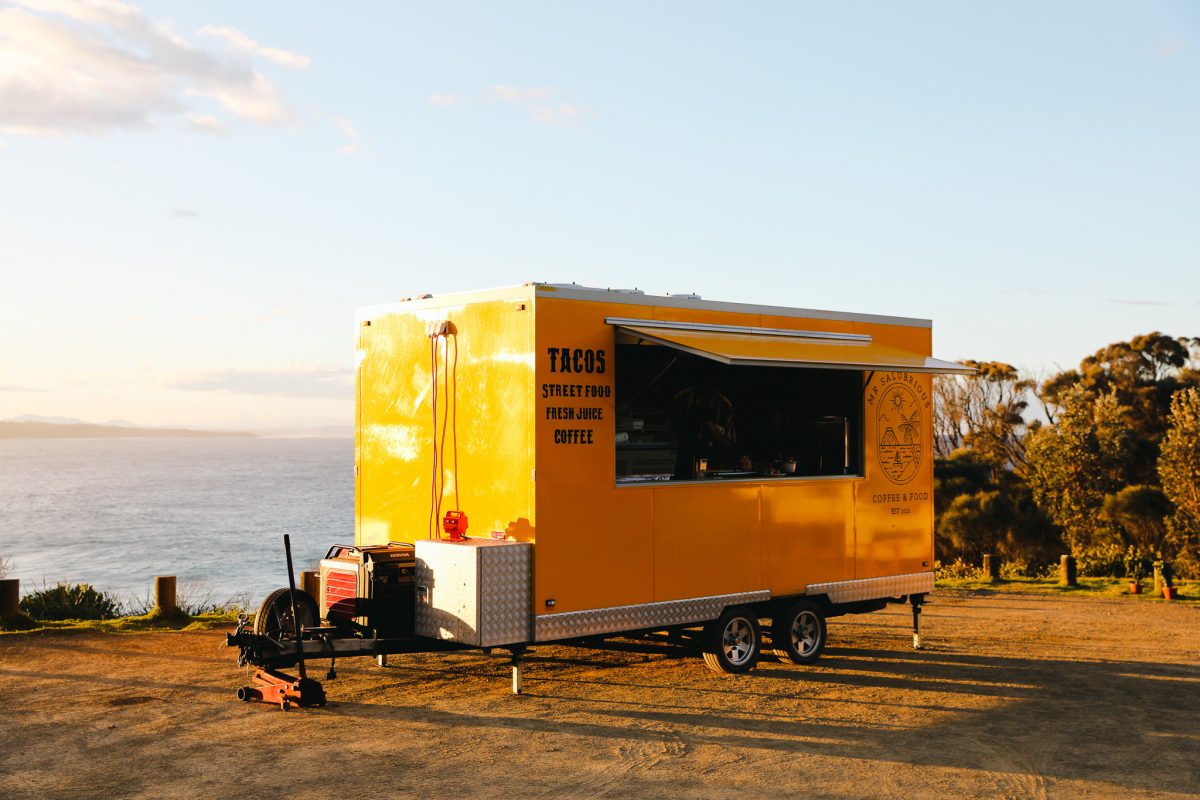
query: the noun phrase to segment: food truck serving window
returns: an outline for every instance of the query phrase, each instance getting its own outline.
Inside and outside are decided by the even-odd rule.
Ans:
[[[619,484],[658,481],[754,479],[863,474],[863,391],[870,372],[877,370],[920,372],[963,371],[958,365],[878,346],[867,335],[609,318],[615,329],[616,477]]]

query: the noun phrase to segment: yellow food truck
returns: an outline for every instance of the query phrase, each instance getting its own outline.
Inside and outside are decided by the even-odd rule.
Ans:
[[[932,374],[972,371],[931,357],[931,324],[928,320],[712,301],[693,295],[652,296],[639,292],[531,282],[517,287],[412,299],[359,310],[357,324],[356,506],[354,545],[335,545],[323,561],[315,593],[283,588],[267,599],[256,619],[229,638],[267,681],[295,681],[273,669],[314,658],[466,647],[510,649],[516,682],[523,650],[531,644],[658,630],[691,631],[712,670],[737,673],[752,669],[764,648],[797,664],[815,661],[824,646],[827,617],[881,609],[889,600],[913,603],[915,645],[920,604],[933,587]]]

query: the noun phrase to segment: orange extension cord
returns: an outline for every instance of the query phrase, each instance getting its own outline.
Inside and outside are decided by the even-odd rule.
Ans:
[[[456,334],[451,332],[431,334],[431,367],[432,455],[431,496],[429,527],[430,538],[442,538],[441,520],[443,499],[445,490],[445,441],[447,429],[450,428],[452,447],[452,471],[456,507],[461,509],[457,451],[457,373],[458,347]],[[438,425],[439,401],[443,407],[440,435]],[[443,346],[439,365],[438,339],[442,340]],[[450,352],[450,339],[454,342],[452,360]],[[442,385],[439,389],[439,372]]]

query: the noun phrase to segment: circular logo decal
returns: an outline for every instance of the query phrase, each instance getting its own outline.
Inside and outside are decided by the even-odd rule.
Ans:
[[[914,477],[920,464],[922,451],[920,416],[920,406],[914,393],[908,386],[894,381],[880,396],[877,407],[878,456],[880,468],[889,480],[897,484],[907,483]]]

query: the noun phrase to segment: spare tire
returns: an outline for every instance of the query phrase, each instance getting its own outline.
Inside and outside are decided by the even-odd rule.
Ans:
[[[282,634],[294,634],[297,630],[293,616],[291,592],[288,588],[279,588],[270,593],[260,606],[254,620],[253,633],[277,638]],[[296,612],[299,616],[299,629],[318,626],[319,618],[316,602],[312,596],[303,590],[297,589],[295,593],[295,602]]]

